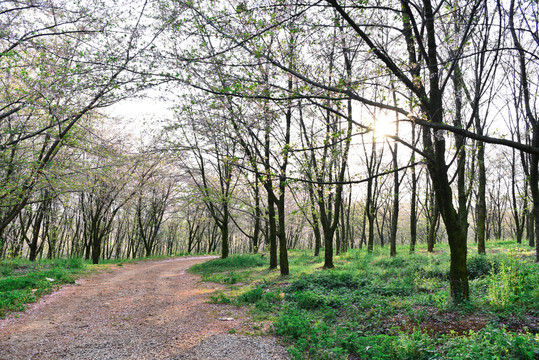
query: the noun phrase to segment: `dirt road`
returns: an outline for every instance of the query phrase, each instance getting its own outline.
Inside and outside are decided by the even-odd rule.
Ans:
[[[79,280],[75,285],[69,285],[31,305],[19,318],[11,317],[0,321],[0,360],[23,359],[235,359],[287,359],[285,352],[271,337],[251,337],[228,334],[244,326],[241,310],[207,303],[208,294],[219,288],[218,284],[200,283],[198,276],[185,273],[188,267],[208,259],[207,257],[147,261],[112,268],[108,271]]]

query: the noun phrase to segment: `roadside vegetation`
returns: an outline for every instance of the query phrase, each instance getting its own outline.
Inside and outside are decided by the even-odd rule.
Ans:
[[[0,317],[4,317],[8,311],[24,311],[26,303],[33,303],[43,295],[49,293],[60,285],[68,283],[74,283],[76,278],[88,269],[87,264],[81,259],[76,258],[72,259],[62,259],[46,260],[34,262],[24,259],[12,259],[0,261]]]
[[[528,248],[509,241],[488,243],[487,255],[469,254],[468,267],[472,300],[456,307],[450,302],[448,278],[449,266],[447,246],[437,245],[436,253],[429,253],[421,245],[415,254],[409,254],[403,246],[396,257],[391,258],[385,248],[377,249],[370,254],[365,250],[353,249],[336,257],[336,269],[322,270],[323,259],[314,257],[308,251],[292,251],[290,255],[291,276],[283,277],[268,270],[268,262],[259,255],[232,256],[224,260],[216,260],[197,265],[190,271],[202,274],[204,280],[230,284],[226,290],[211,296],[210,302],[249,307],[255,329],[260,329],[259,322],[273,321],[272,331],[283,338],[293,359],[533,359],[539,358],[539,264],[533,262],[533,254]]]

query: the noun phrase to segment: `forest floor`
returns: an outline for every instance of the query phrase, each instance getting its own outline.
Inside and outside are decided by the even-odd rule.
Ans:
[[[236,360],[279,359],[288,359],[287,351],[269,336],[245,336],[253,330],[243,308],[210,304],[206,301],[212,293],[222,290],[223,285],[212,283],[201,283],[198,275],[189,274],[185,270],[193,265],[205,261],[211,257],[190,257],[107,266],[106,270],[77,280],[75,284],[62,286],[59,290],[42,298],[23,313],[13,313],[0,321],[0,359],[232,359]]]

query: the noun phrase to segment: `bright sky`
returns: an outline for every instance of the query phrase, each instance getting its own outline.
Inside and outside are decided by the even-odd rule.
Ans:
[[[120,119],[121,127],[132,136],[145,142],[149,141],[152,133],[161,128],[161,120],[172,117],[172,111],[168,108],[172,105],[168,102],[149,96],[140,98],[128,99],[117,103],[106,110],[107,114],[113,117]]]

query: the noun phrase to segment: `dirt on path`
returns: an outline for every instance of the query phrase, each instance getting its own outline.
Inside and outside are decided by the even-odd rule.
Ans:
[[[108,271],[77,280],[76,284],[64,286],[58,291],[44,297],[34,304],[30,305],[27,311],[0,321],[0,360],[23,359],[205,359],[263,360],[287,359],[286,351],[270,337],[251,337],[229,333],[245,327],[243,311],[207,303],[208,294],[220,288],[219,284],[201,283],[198,276],[186,273],[186,269],[195,264],[206,260],[210,257],[192,257],[155,261],[148,261],[111,267]]]

